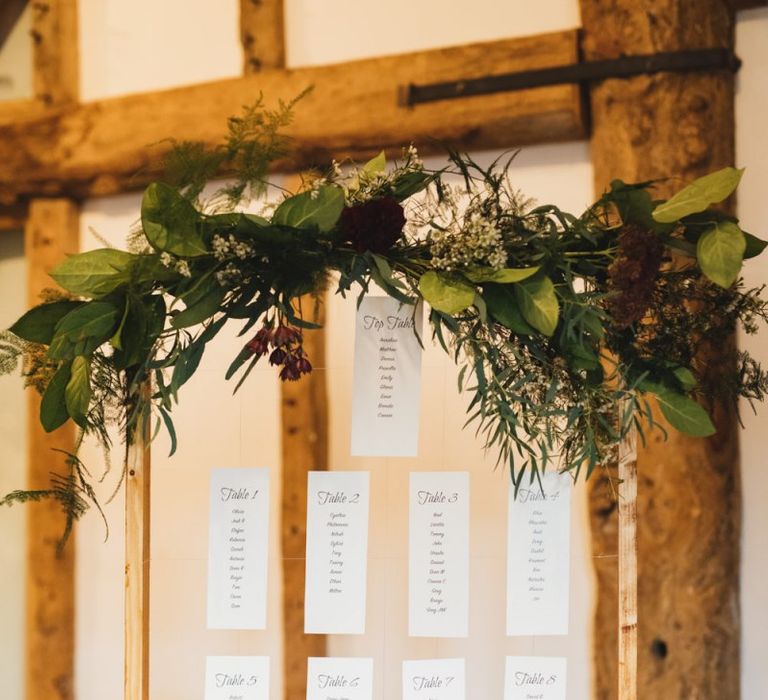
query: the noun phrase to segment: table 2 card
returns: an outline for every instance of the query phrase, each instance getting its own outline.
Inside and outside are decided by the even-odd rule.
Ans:
[[[411,636],[442,637],[466,637],[468,633],[469,589],[469,472],[414,472],[410,474],[409,591],[409,632]]]
[[[210,656],[206,658],[205,700],[269,700],[269,680],[270,662],[268,657],[250,656]]]
[[[422,308],[405,305],[390,297],[377,297],[365,296],[359,306],[356,321],[351,452],[352,456],[416,456],[418,447],[421,367],[421,348],[415,332],[422,333]]]
[[[520,487],[515,499],[514,489],[510,488],[508,526],[507,593],[507,634],[511,636],[562,635],[568,633],[570,550],[570,500],[572,481],[570,475],[553,473],[542,476],[543,492],[538,483]]]
[[[438,659],[431,660],[403,661],[403,700],[465,700],[466,687],[465,674],[465,659]]]
[[[559,657],[535,657],[511,656],[506,658],[505,689],[504,700],[566,700],[567,677],[566,679],[567,659]]]
[[[367,556],[370,476],[368,472],[313,472],[308,474],[308,492],[305,603],[305,633],[346,634],[362,634],[365,630]]]
[[[223,468],[212,470],[210,487],[209,555],[208,576],[208,629],[264,629],[266,625],[269,501],[269,470],[260,468]]]
[[[308,668],[306,700],[373,700],[373,658],[358,658],[310,657],[308,661]]]

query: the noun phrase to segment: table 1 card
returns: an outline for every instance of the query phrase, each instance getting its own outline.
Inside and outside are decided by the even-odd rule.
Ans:
[[[415,332],[422,333],[422,307],[405,305],[390,297],[377,297],[365,296],[357,312],[356,323],[351,452],[352,456],[416,456],[418,448],[421,366],[421,348]]]
[[[372,700],[373,694],[373,658],[358,658],[310,657],[308,661],[307,693],[306,700]]]
[[[504,700],[566,700],[566,679],[567,662],[566,658],[556,657],[537,657],[507,656],[506,661],[505,686]]]
[[[469,589],[469,472],[414,472],[410,474],[409,593],[409,632],[411,636],[444,637],[466,637],[468,633]]]
[[[208,572],[208,629],[266,629],[269,501],[269,470],[264,468],[222,468],[212,470],[210,488],[209,553]]]
[[[465,700],[466,687],[465,674],[465,659],[439,659],[433,660],[403,661],[403,700]]]
[[[305,603],[305,633],[344,634],[363,634],[365,630],[367,556],[370,476],[368,472],[324,472],[314,471],[308,473],[308,492]]]
[[[514,489],[510,488],[508,526],[507,592],[507,634],[511,636],[561,635],[568,633],[570,552],[570,501],[572,481],[570,475],[553,473],[542,477],[543,492],[538,482],[520,488],[515,499]]]
[[[252,656],[209,656],[206,660],[205,700],[269,700],[269,681],[270,661],[268,657]]]

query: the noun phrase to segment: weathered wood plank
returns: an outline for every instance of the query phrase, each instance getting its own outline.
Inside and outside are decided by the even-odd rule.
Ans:
[[[687,438],[670,429],[666,443],[657,431],[638,452],[639,698],[739,698],[739,584],[740,504],[737,430],[734,414],[716,407],[717,435],[707,440]],[[590,96],[593,120],[592,151],[596,186],[600,192],[616,176],[631,182],[675,175],[659,192],[668,195],[683,182],[734,162],[733,74],[718,73],[665,74],[607,81],[593,87]],[[580,0],[585,34],[584,48],[587,59],[700,47],[731,46],[734,25],[730,10],[722,0],[658,0],[652,7],[637,0]],[[617,573],[614,559],[595,558],[598,588],[595,628],[595,699],[604,700],[617,697]],[[594,479],[591,515],[594,554],[610,554],[616,552],[616,504],[604,481]],[[730,348],[718,349],[718,363],[731,362]]]
[[[284,68],[285,61],[284,0],[240,0],[240,27],[244,58],[244,74],[249,74],[272,68]]]
[[[23,231],[27,222],[27,207],[22,205],[7,207],[0,207],[0,236],[4,232],[14,232]]]
[[[328,466],[328,421],[325,362],[325,331],[321,330],[304,331],[304,345],[315,370],[296,382],[283,382],[282,387],[282,527],[281,531],[283,562],[284,678],[286,698],[304,698],[306,693],[307,658],[311,656],[324,656],[326,652],[326,637],[322,635],[305,635],[304,629],[305,558],[306,538],[307,473],[312,470],[326,470]],[[312,309],[316,302],[310,295],[302,298],[305,312]],[[322,324],[325,318],[323,306],[319,305],[316,322]]]
[[[28,505],[27,525],[26,608],[26,700],[70,700],[74,699],[73,677],[74,669],[75,543],[72,537],[60,557],[56,558],[56,548],[63,531],[64,521],[60,506],[52,501]],[[77,252],[79,241],[79,210],[77,205],[69,200],[34,200],[30,203],[29,216],[25,230],[25,245],[28,264],[28,301],[31,306],[38,303],[41,290],[55,286],[47,273],[66,255]],[[52,450],[74,451],[75,432],[71,421],[52,433],[46,433],[39,421],[40,397],[31,390],[28,394],[28,476],[27,487],[31,489],[49,488],[51,472],[64,473],[63,455]]]
[[[270,103],[291,99],[312,84],[316,89],[296,108],[296,118],[289,132],[294,138],[296,158],[279,167],[297,170],[306,165],[354,155],[360,157],[412,141],[426,152],[441,150],[443,140],[463,148],[482,149],[581,138],[585,132],[581,98],[577,86],[560,86],[434,103],[410,108],[398,105],[398,90],[408,82],[425,83],[578,62],[577,31],[568,31],[538,36],[413,53],[328,66],[291,70],[266,70],[252,76],[148,94],[134,95],[57,110],[53,115],[0,124],[0,190],[5,198],[44,193],[65,193],[78,197],[109,194],[140,187],[159,173],[159,162],[169,136],[219,144],[227,118],[263,93]]]
[[[33,58],[34,97],[45,105],[55,105],[73,103],[79,99],[79,38],[76,0],[37,0],[32,3],[33,17],[32,38],[34,43]]]

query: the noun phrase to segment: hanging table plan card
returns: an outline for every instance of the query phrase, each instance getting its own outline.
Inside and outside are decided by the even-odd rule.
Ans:
[[[409,635],[422,637],[466,637],[468,633],[469,609],[469,472],[411,472],[410,477],[409,514]]]
[[[209,556],[208,573],[208,629],[266,629],[269,503],[269,470],[265,468],[220,468],[212,470],[210,484]]]
[[[403,689],[402,700],[466,700],[465,659],[436,659],[434,660],[403,661]]]
[[[313,472],[308,473],[308,500],[307,523],[305,598],[305,633],[340,634],[363,634],[365,629],[368,531],[370,476],[368,472]]]
[[[306,700],[373,700],[373,658],[310,657],[308,661],[308,668]]]
[[[549,473],[542,475],[540,486],[538,481],[519,488],[516,495],[512,484],[509,488],[507,550],[507,635],[514,636],[562,635],[568,634],[570,561],[571,503],[572,477],[568,474]]]
[[[564,657],[508,656],[506,659],[504,700],[566,700],[567,678],[566,679],[567,661]]]
[[[209,656],[206,661],[205,692],[205,700],[269,700],[270,659],[266,657],[254,656]]]
[[[390,297],[365,296],[358,309],[356,318],[351,451],[352,456],[415,457],[418,449],[421,369],[421,348],[416,334],[422,332],[422,306],[412,307]]]

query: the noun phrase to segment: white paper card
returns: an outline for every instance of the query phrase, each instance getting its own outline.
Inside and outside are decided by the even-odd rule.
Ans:
[[[265,468],[218,468],[211,471],[210,492],[208,586],[208,629],[266,629],[269,503],[269,470]]]
[[[421,364],[421,348],[414,332],[422,333],[422,305],[418,306],[414,317],[414,308],[389,297],[365,296],[358,310],[356,320],[351,452],[352,456],[378,456],[411,457],[417,455],[419,426]]]
[[[465,664],[465,659],[440,659],[434,660],[403,661],[403,700],[465,700],[466,695]]]
[[[410,476],[409,591],[409,632],[411,636],[442,637],[466,637],[468,633],[469,589],[469,472],[412,472]]]
[[[567,662],[566,658],[556,657],[539,657],[507,656],[506,661],[505,686],[504,700],[566,700],[566,679]]]
[[[306,700],[372,700],[373,694],[373,659],[369,658],[310,657],[308,661],[308,672]]]
[[[269,657],[251,656],[209,656],[206,661],[205,700],[269,700],[269,680],[270,662]]]
[[[369,488],[370,476],[368,472],[313,472],[308,473],[308,496],[305,595],[305,633],[340,634],[363,634],[365,629],[367,556],[369,513]]]
[[[537,483],[520,487],[516,499],[512,486],[509,493],[507,584],[507,634],[511,636],[561,635],[568,634],[570,551],[570,506],[572,481],[570,475],[553,473],[542,477],[543,492]]]

